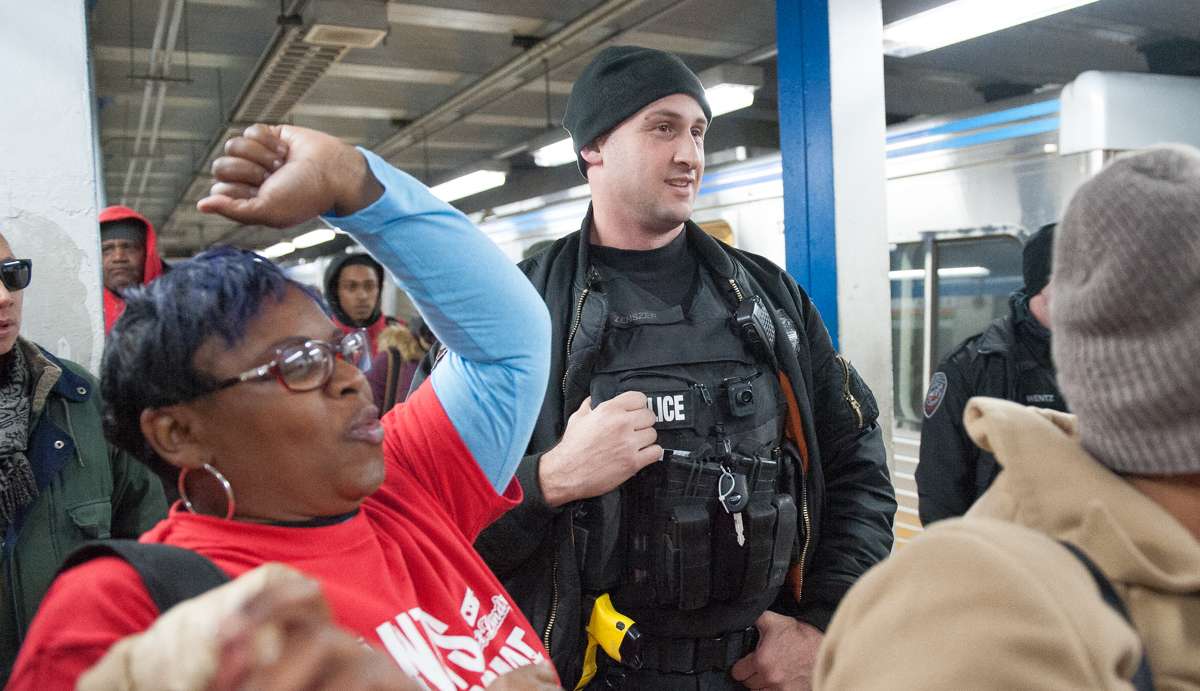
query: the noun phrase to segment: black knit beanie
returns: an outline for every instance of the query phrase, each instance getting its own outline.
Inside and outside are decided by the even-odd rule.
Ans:
[[[580,171],[586,178],[586,164],[579,154],[582,148],[612,129],[647,105],[661,98],[679,93],[691,96],[699,103],[707,119],[711,121],[712,117],[703,86],[698,77],[676,56],[659,50],[634,46],[611,46],[599,52],[574,83],[564,115],[563,125],[571,135]]]
[[[1024,245],[1022,258],[1024,285],[1024,292],[1029,296],[1034,296],[1041,292],[1049,282],[1051,273],[1053,237],[1056,225],[1052,223],[1041,227]]]
[[[146,239],[146,225],[135,218],[129,218],[100,222],[100,231],[101,241],[112,240],[125,240],[144,244]]]

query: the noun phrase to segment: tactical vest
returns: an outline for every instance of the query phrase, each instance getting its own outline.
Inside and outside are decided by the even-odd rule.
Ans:
[[[787,411],[776,374],[734,324],[735,305],[703,268],[685,307],[666,305],[622,276],[603,281],[610,312],[590,381],[593,406],[631,389],[645,394],[656,419],[657,442],[665,449],[663,461],[648,466],[611,493],[583,502],[575,514],[575,534],[585,592],[611,592],[615,606],[658,635],[703,636],[747,626],[771,603],[787,572],[797,529],[797,507],[793,497],[780,488],[791,487],[791,467],[779,450]]]

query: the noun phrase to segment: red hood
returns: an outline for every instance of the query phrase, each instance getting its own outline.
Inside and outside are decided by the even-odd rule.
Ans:
[[[99,222],[132,219],[140,221],[146,226],[145,259],[143,270],[143,284],[153,281],[161,275],[163,270],[162,260],[157,251],[157,241],[156,232],[149,220],[131,208],[117,205],[108,207],[102,210],[99,216]],[[106,289],[103,291],[105,312],[105,334],[109,332],[117,319],[124,310],[125,304],[121,297]]]

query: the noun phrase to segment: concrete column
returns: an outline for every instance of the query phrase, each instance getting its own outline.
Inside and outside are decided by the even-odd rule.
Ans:
[[[0,69],[8,102],[0,111],[0,227],[18,257],[33,259],[33,280],[25,294],[21,335],[96,372],[104,343],[98,229],[98,160],[95,135],[94,94],[90,78],[85,9],[82,0],[49,2],[0,3]]]
[[[880,0],[777,0],[777,23],[779,100],[785,208],[787,268],[814,299],[840,352],[850,359],[873,390],[881,408],[880,422],[890,449],[892,418],[892,372],[889,267],[885,206],[885,122],[882,47],[882,17]]]

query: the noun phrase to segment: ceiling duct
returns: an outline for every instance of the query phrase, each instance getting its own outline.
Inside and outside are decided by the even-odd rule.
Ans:
[[[387,34],[388,25],[386,3],[381,1],[368,2],[345,0],[312,0],[304,10],[302,26],[284,26],[284,35],[251,82],[233,115],[232,121],[241,123],[264,122],[280,122],[334,63],[338,61],[352,48],[370,48],[379,44]]]
[[[225,142],[253,123],[281,123],[321,77],[353,48],[368,48],[376,46],[385,38],[389,26],[386,0],[311,0],[292,2],[290,16],[300,12],[302,19],[299,23],[281,21],[271,48],[260,60],[254,74],[242,92],[230,118],[211,141],[208,152],[168,221],[166,229],[171,229],[180,211],[190,212],[194,203],[207,193],[212,162],[222,154]]]

